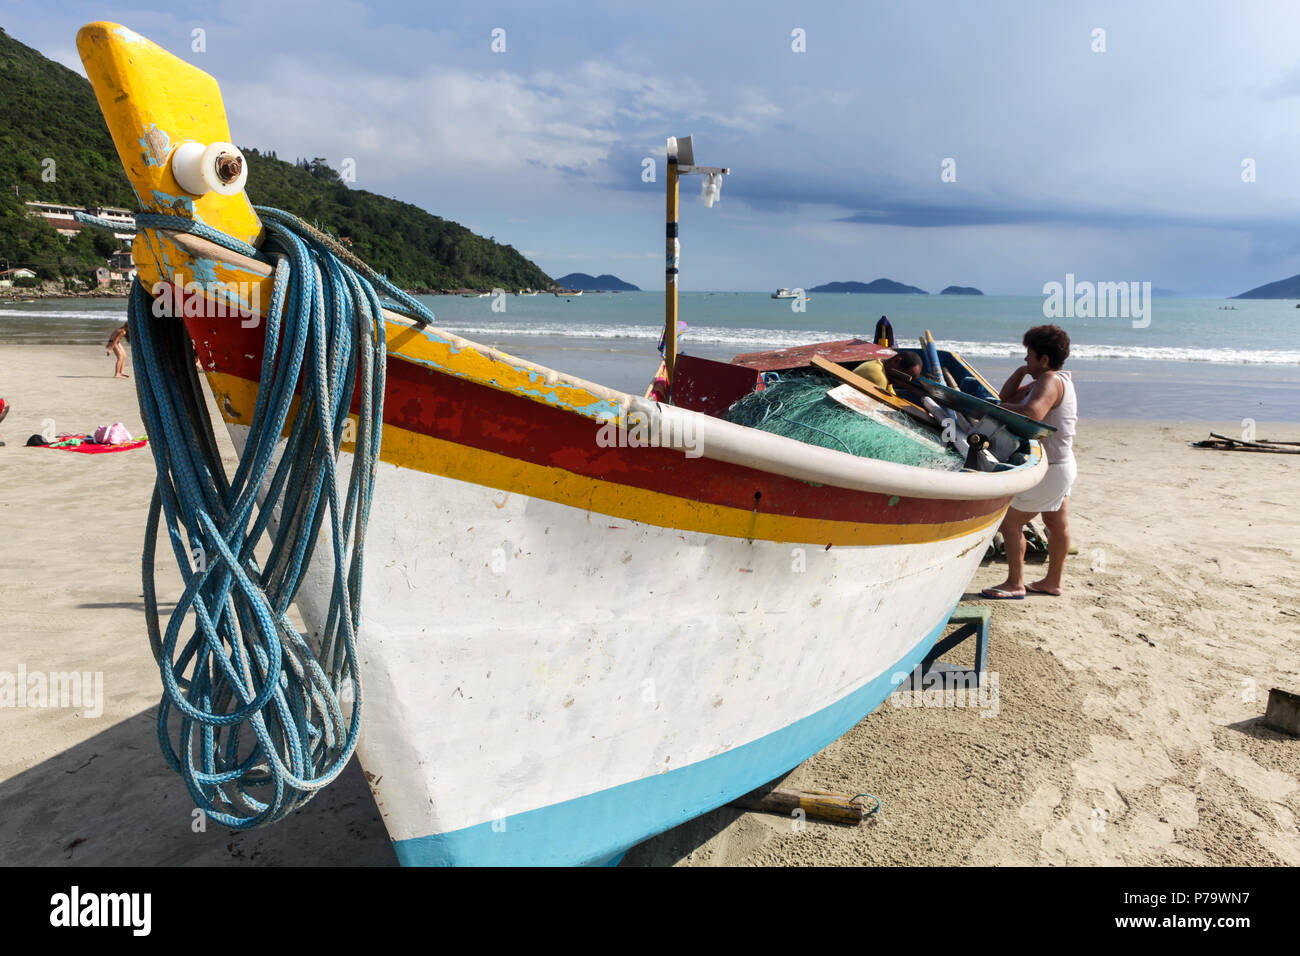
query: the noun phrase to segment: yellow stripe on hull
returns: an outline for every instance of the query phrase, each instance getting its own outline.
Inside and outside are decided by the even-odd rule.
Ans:
[[[577,474],[558,467],[543,465],[437,438],[386,423],[380,459],[394,465],[650,525],[737,538],[808,544],[850,546],[908,544],[948,540],[981,531],[999,522],[1006,508],[954,522],[884,524],[847,522],[764,513],[705,502]],[[246,426],[251,419],[257,388],[256,383],[224,373],[210,372],[207,376],[226,422]]]

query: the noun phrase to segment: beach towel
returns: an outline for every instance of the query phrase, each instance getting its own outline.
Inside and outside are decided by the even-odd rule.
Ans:
[[[145,446],[148,440],[147,436],[117,444],[104,444],[96,443],[91,435],[82,434],[58,436],[55,441],[41,447],[87,454],[100,454],[131,450]]]

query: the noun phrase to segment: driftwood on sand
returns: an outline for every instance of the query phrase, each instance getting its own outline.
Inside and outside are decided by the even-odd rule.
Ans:
[[[1249,441],[1242,439],[1236,439],[1210,432],[1210,439],[1189,443],[1191,447],[1235,451],[1269,452],[1284,454],[1300,454],[1300,442],[1274,441],[1267,440]]]

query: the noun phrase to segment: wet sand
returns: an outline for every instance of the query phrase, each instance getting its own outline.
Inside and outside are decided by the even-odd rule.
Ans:
[[[1270,686],[1300,690],[1300,517],[1293,500],[1300,483],[1300,456],[1233,454],[1187,448],[1210,430],[1239,433],[1240,415],[1213,422],[1084,421],[1078,437],[1080,475],[1072,502],[1077,554],[1067,563],[1065,596],[995,604],[989,667],[998,675],[997,713],[954,707],[883,707],[789,776],[788,785],[876,795],[884,804],[875,824],[851,829],[721,809],[632,849],[623,865],[1111,864],[1300,865],[1300,743],[1259,726]],[[216,825],[194,832],[191,800],[159,755],[153,720],[160,686],[144,632],[139,553],[154,469],[147,450],[93,457],[21,446],[48,419],[62,432],[122,421],[134,435],[141,430],[132,381],[114,380],[102,347],[0,346],[0,393],[14,408],[0,428],[0,562],[0,672],[77,670],[103,673],[102,714],[76,708],[0,708],[0,864],[396,864],[373,800],[357,764],[308,806],[272,829],[237,835]],[[157,563],[161,592],[174,597],[180,578],[164,553]],[[1300,441],[1300,425],[1260,426],[1258,436]],[[1002,581],[1005,567],[981,567],[971,591]]]

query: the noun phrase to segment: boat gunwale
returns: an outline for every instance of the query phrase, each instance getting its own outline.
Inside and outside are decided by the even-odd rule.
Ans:
[[[661,438],[661,446],[798,480],[865,492],[949,500],[984,500],[1011,497],[1035,486],[1046,473],[1047,463],[1040,443],[1032,440],[1026,461],[1001,472],[945,471],[858,456],[752,428],[594,383],[501,351],[385,308],[385,321],[399,328],[389,330],[390,345],[396,336],[412,332],[450,346],[452,357],[468,351],[526,374],[535,386],[527,391],[451,363],[445,365],[404,354],[401,343],[389,353],[392,357],[546,404],[556,389],[578,389],[600,400],[594,407],[581,407],[563,401],[564,410],[601,423],[626,423],[634,413],[643,416],[638,423]],[[146,230],[159,232],[184,252],[196,258],[218,259],[230,266],[270,279],[272,266],[184,231]],[[608,414],[609,405],[619,408],[618,418]],[[545,396],[538,384],[552,393]]]

